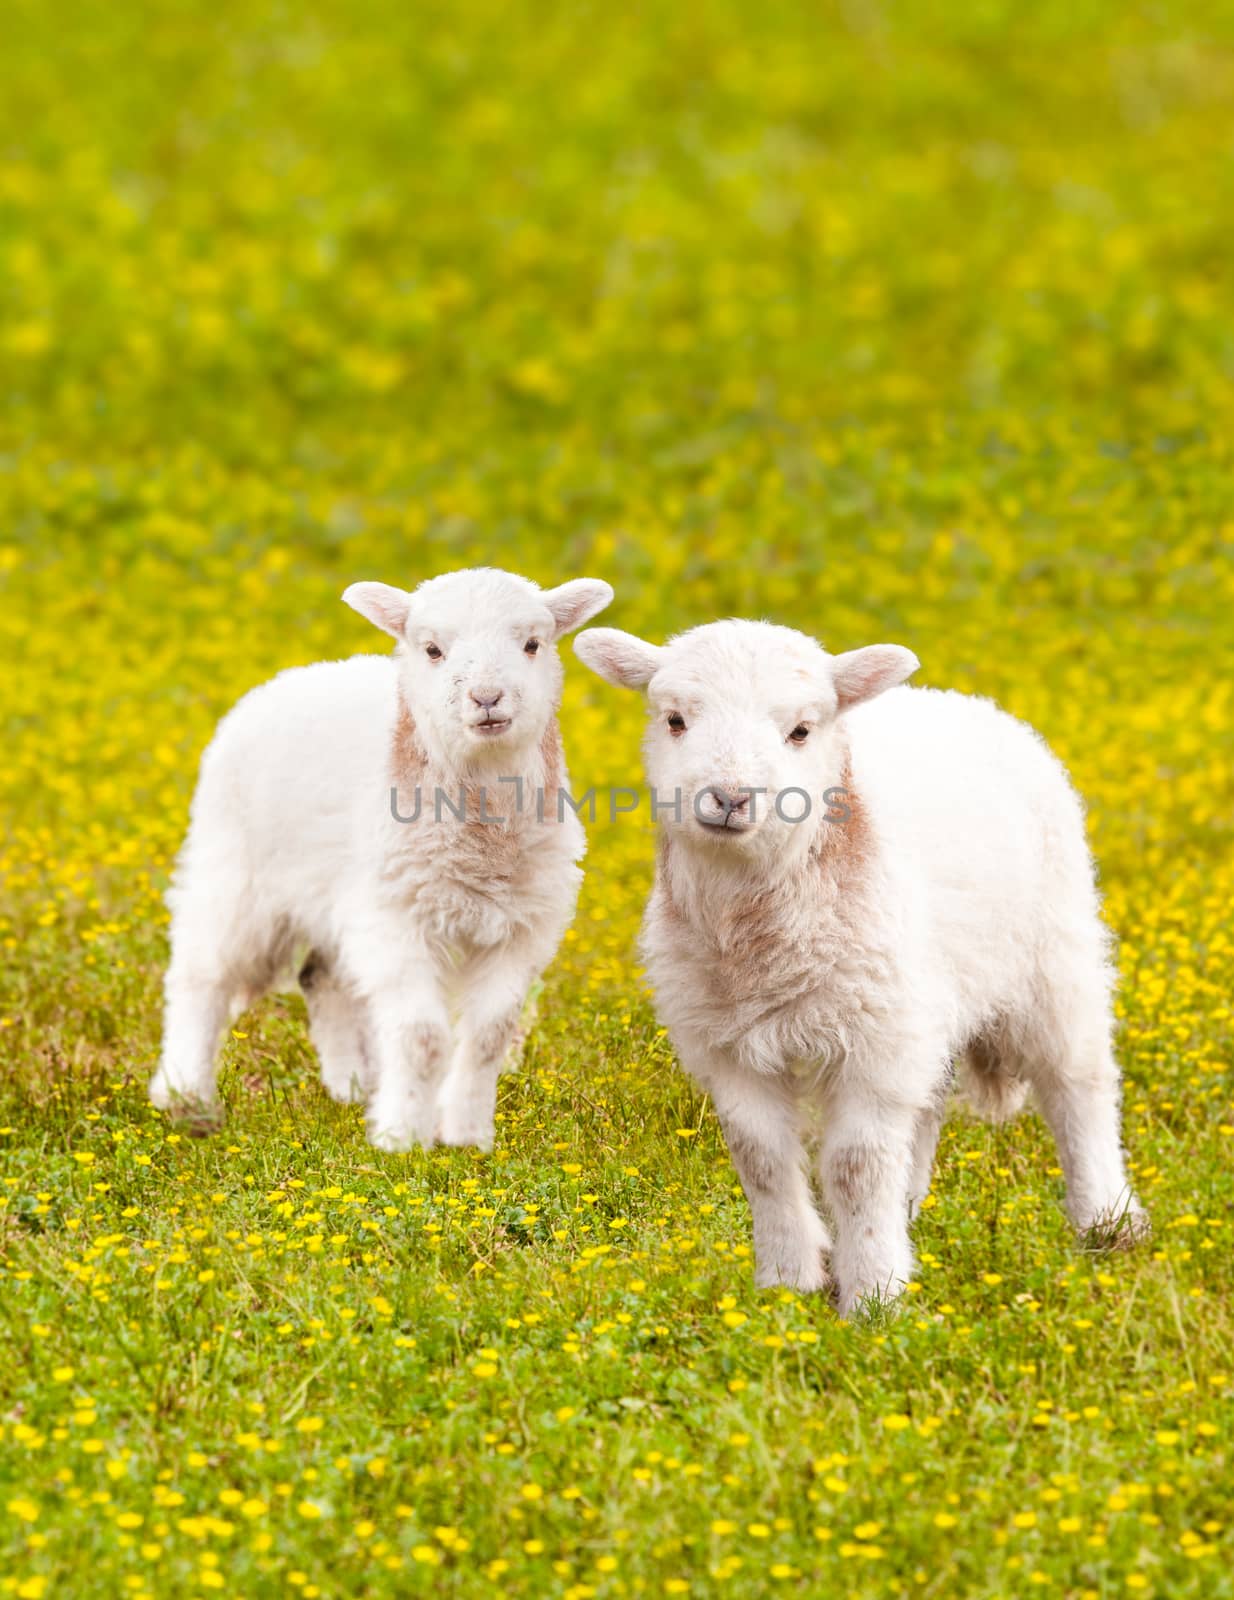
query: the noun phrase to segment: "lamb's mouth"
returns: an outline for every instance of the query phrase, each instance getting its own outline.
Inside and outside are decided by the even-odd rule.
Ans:
[[[753,825],[748,822],[735,820],[731,816],[725,819],[709,820],[696,816],[696,820],[701,828],[705,830],[709,835],[734,837],[751,833]]]
[[[473,731],[481,737],[495,737],[507,731],[511,725],[511,718],[489,718],[471,725]]]

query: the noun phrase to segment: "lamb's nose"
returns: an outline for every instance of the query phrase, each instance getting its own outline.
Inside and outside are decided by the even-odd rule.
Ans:
[[[477,706],[486,711],[491,710],[499,704],[503,696],[503,691],[499,689],[484,688],[482,689],[469,691],[470,697]]]
[[[730,816],[744,817],[748,814],[751,796],[748,791],[725,788],[718,785],[711,785],[704,791],[705,795],[711,798],[726,818]]]

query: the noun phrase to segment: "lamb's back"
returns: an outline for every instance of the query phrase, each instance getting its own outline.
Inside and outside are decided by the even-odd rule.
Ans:
[[[203,757],[193,807],[188,849],[243,853],[252,871],[268,878],[281,872],[312,873],[315,862],[334,862],[350,848],[357,808],[367,803],[376,822],[388,812],[389,756],[397,709],[396,668],[391,657],[361,656],[289,669],[246,694],[221,721]]]
[[[1064,768],[1035,730],[988,699],[954,691],[900,687],[852,711],[847,717],[855,789],[870,807],[884,833],[902,849],[925,850],[949,863],[965,862],[972,877],[998,862],[1002,873],[1008,853],[1038,856],[1048,835],[1067,834],[1083,839],[1083,810]]]
[[[1096,916],[1096,897],[1081,802],[1065,770],[1036,731],[989,700],[952,691],[900,687],[849,714],[853,786],[871,827],[884,900],[902,906],[932,981],[946,984],[961,1015],[987,1008],[990,998],[1028,982],[1045,952],[1067,941],[1078,951],[1097,950],[1103,938]]]

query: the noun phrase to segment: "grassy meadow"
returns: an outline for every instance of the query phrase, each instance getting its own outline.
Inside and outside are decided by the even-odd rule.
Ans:
[[[1234,935],[1234,8],[1220,3],[711,0],[622,8],[466,0],[144,1],[128,6],[10,0],[0,81],[0,1597],[523,1596],[1187,1597],[1234,1596]],[[678,1073],[640,981],[634,938],[653,860],[647,815],[592,825],[580,914],[549,974],[520,1072],[502,1081],[496,1151],[380,1155],[318,1085],[298,998],[269,999],[225,1041],[225,1131],[196,1141],[149,1108],[168,920],[162,901],[204,741],[237,696],[285,665],[384,647],[338,595],[365,576],[402,584],[474,562],[507,566],[545,583],[590,573],[618,593],[604,621],[653,636],[726,614],[770,616],[843,649],[888,638],[915,649],[925,682],[987,693],[1040,727],[1077,776],[1119,949],[1127,1146],[1155,1234],[1131,1253],[1085,1255],[1066,1228],[1055,1152],[1036,1117],[993,1130],[957,1112],[945,1131],[905,1309],[874,1324],[843,1323],[825,1303],[753,1288],[749,1217],[710,1109]],[[590,678],[568,648],[563,726],[576,790],[638,781],[639,704]]]

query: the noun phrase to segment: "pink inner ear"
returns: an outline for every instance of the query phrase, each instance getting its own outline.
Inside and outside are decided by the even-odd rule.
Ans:
[[[658,649],[618,630],[592,629],[581,635],[575,644],[575,652],[583,662],[607,682],[630,688],[643,688],[654,674],[659,656]]]
[[[845,673],[843,677],[837,684],[838,699],[842,707],[865,698],[876,689],[879,675],[876,663],[855,663]]]
[[[383,602],[376,609],[380,617],[379,625],[384,629],[392,634],[402,636],[407,618],[408,610],[407,605],[396,602]]]
[[[544,592],[542,596],[554,619],[556,634],[558,639],[579,627],[607,605],[612,599],[612,588],[594,580],[583,579],[570,581],[553,590]]]
[[[351,585],[343,595],[344,601],[374,625],[401,640],[408,613],[409,598],[398,590],[378,583]]]
[[[851,653],[842,659],[842,664],[835,677],[838,707],[841,711],[875,696],[901,683],[910,675],[902,649],[879,646],[869,646]]]

